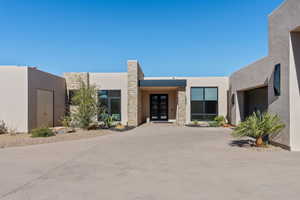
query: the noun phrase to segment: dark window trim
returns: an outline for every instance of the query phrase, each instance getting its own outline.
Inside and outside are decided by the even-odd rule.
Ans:
[[[199,87],[191,87],[190,90],[190,119],[192,122],[192,115],[203,116],[218,116],[219,110],[219,89],[220,88],[211,86],[205,87],[206,86],[203,86]],[[207,113],[196,113],[192,114],[192,109],[191,107],[192,101],[197,102],[204,102],[204,109],[205,107],[205,102],[217,102],[217,107],[216,112],[215,114]],[[213,88],[217,89],[217,100],[205,100],[205,88]],[[203,88],[203,94],[204,100],[192,100],[192,89],[194,88]]]

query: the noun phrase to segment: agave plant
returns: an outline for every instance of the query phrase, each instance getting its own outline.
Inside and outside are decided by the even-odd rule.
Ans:
[[[244,121],[239,124],[234,130],[232,134],[235,137],[242,137],[246,136],[255,138],[256,140],[256,146],[262,146],[263,144],[263,138],[268,136],[272,134],[276,134],[280,132],[285,126],[281,121],[278,115],[273,115],[269,113],[265,113],[255,112]]]

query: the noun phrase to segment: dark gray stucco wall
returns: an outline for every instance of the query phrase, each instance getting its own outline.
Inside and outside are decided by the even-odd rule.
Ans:
[[[37,89],[53,91],[54,97],[54,110],[53,114],[54,118],[54,125],[56,126],[60,125],[60,119],[64,116],[65,112],[66,85],[64,78],[57,76],[44,72],[38,70],[33,68],[28,68],[28,103],[29,101],[28,110],[28,123],[29,131],[36,127],[37,109],[36,111]]]

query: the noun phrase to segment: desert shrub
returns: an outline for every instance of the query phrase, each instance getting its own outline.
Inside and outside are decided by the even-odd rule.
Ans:
[[[55,135],[53,131],[50,129],[46,127],[42,128],[37,128],[32,130],[31,133],[31,137],[48,137],[53,136]]]
[[[72,117],[74,117],[75,124],[79,127],[84,129],[88,129],[90,126],[90,124],[94,122],[95,116],[97,116],[98,112],[97,98],[97,92],[94,86],[90,86],[86,84],[81,80],[79,80],[80,82],[80,87],[78,91],[75,94],[71,101],[77,106],[73,113]]]
[[[227,122],[225,117],[223,116],[218,116],[214,118],[214,120],[218,125],[219,126],[224,126],[226,123]]]
[[[4,134],[8,132],[8,129],[5,122],[2,120],[0,120],[0,134]]]
[[[64,116],[61,120],[62,126],[67,127],[71,127],[72,125],[72,117],[70,116],[66,116],[68,115]]]
[[[207,122],[209,123],[209,127],[219,127],[220,126],[218,122],[216,121],[209,121],[211,122]]]
[[[106,113],[102,113],[101,116],[101,120],[102,120],[104,124],[104,128],[108,128],[112,127],[113,123],[115,120],[116,119],[112,116]]]
[[[197,120],[193,120],[192,123],[194,125],[198,125],[199,123],[199,121]]]
[[[285,126],[280,119],[278,115],[273,115],[267,112],[262,114],[259,112],[255,112],[244,121],[239,124],[234,130],[232,134],[235,137],[242,137],[246,136],[255,138],[256,140],[256,144],[257,146],[261,146],[263,142],[263,138],[268,138],[269,135],[279,133]]]

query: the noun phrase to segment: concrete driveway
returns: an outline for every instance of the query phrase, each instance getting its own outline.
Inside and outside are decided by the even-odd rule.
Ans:
[[[213,128],[181,128],[164,125],[151,125],[137,128],[129,132],[113,134],[90,139],[5,149],[0,149],[0,199],[15,200],[65,200],[70,199],[87,200],[91,199],[112,200],[175,200],[223,199],[235,200],[260,199],[298,199],[300,194],[300,153],[293,153],[285,151],[273,152],[254,152],[229,146],[231,140],[229,129]]]

